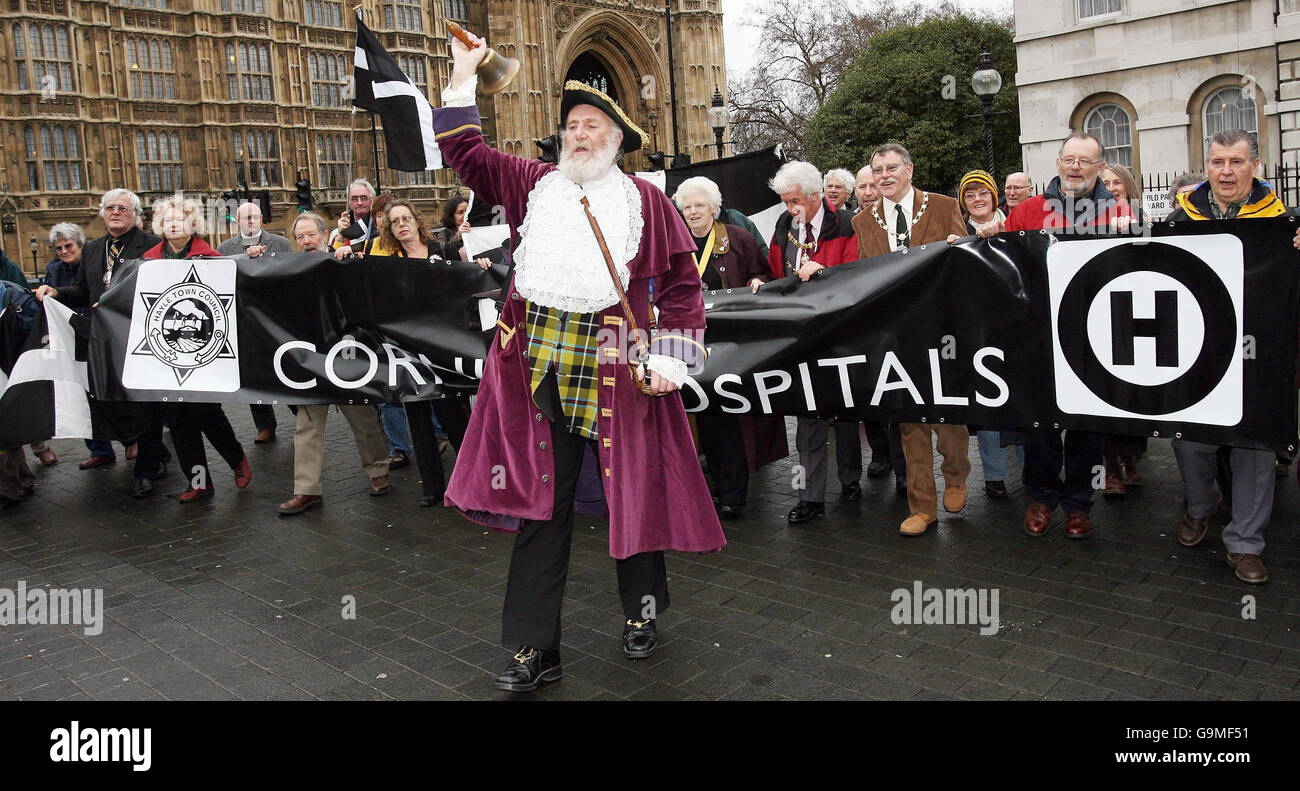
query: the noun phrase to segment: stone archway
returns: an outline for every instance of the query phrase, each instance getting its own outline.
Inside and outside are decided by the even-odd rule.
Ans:
[[[602,11],[585,17],[561,38],[556,63],[563,64],[564,74],[586,73],[606,77],[613,92],[606,91],[633,120],[647,132],[651,132],[649,117],[652,112],[659,116],[658,137],[660,148],[669,144],[663,119],[669,111],[666,69],[662,69],[657,53],[643,31],[631,21],[612,12]],[[643,154],[632,156],[625,164],[630,169],[645,169],[648,163]]]

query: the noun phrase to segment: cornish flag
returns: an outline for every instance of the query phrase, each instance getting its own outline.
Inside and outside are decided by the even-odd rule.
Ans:
[[[357,40],[354,57],[355,105],[379,114],[383,124],[388,156],[388,165],[391,169],[410,172],[431,170],[443,167],[442,158],[435,137],[432,121],[433,111],[427,97],[405,74],[358,15],[357,20]]]
[[[9,359],[0,359],[0,443],[0,447],[8,448],[52,438],[80,438],[93,436],[90,408],[87,393],[87,367],[85,361],[76,359],[76,337],[70,322],[73,311],[51,298],[43,302],[44,309],[29,331],[26,341],[17,354],[0,355]],[[0,322],[12,328],[12,323]]]

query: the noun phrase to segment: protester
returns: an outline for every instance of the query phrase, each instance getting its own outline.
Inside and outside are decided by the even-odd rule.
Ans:
[[[348,207],[339,216],[336,227],[330,236],[330,246],[335,250],[344,247],[351,246],[353,242],[360,242],[355,249],[364,249],[364,245],[377,235],[372,219],[372,202],[377,194],[373,185],[365,179],[356,179],[348,186]]]
[[[474,50],[452,41],[454,68],[433,123],[446,162],[477,195],[492,195],[518,233],[513,277],[490,349],[471,424],[448,489],[447,502],[483,524],[518,530],[504,604],[503,642],[520,647],[497,687],[526,692],[561,677],[560,612],[572,532],[574,491],[584,450],[595,442],[609,511],[610,554],[617,559],[625,657],[648,658],[658,646],[657,619],[669,606],[664,550],[713,551],[726,543],[699,465],[680,394],[689,363],[702,363],[704,316],[700,277],[690,256],[694,243],[676,210],[658,187],[625,176],[614,166],[619,152],[637,152],[650,141],[604,93],[574,80],[562,92],[563,142],[558,167],[505,154],[485,144],[475,106],[476,67],[490,49],[474,36]],[[606,362],[596,333],[605,326],[631,330],[630,321],[650,315],[650,279],[659,327],[634,378],[620,347],[605,345],[615,355]],[[626,288],[631,315],[625,315],[620,289]]]
[[[1004,182],[1004,191],[1005,199],[999,207],[1004,213],[1008,214],[1027,199],[1033,196],[1033,187],[1028,174],[1019,171],[1008,174]]]
[[[990,222],[1004,223],[1006,218],[998,204],[998,194],[995,181],[990,174],[982,170],[973,170],[964,175],[959,184],[960,209],[967,228],[972,234],[982,224]],[[984,489],[987,495],[996,499],[1006,498],[1008,494],[1006,483],[1007,471],[1006,451],[1003,446],[1002,433],[999,429],[979,428],[976,432],[978,449],[985,480]],[[959,236],[952,234],[946,239],[950,243],[955,242]]]
[[[325,429],[330,405],[311,404],[297,406],[294,440],[294,495],[279,505],[277,511],[282,515],[296,515],[323,503],[321,479],[325,453]],[[377,411],[374,407],[360,404],[347,404],[337,406],[351,427],[361,460],[362,467],[369,480],[368,492],[372,497],[388,494],[391,488],[387,455]],[[318,214],[306,211],[297,217],[291,230],[295,242],[301,252],[329,252],[326,221]]]
[[[858,214],[873,209],[880,193],[876,187],[875,180],[870,163],[859,170],[857,174],[855,189],[855,194],[859,205],[854,213]]]
[[[252,473],[249,462],[220,403],[178,402],[163,403],[162,409],[183,474],[190,476],[188,488],[179,496],[179,502],[188,503],[215,495],[215,485],[208,465],[203,440],[205,436],[233,471],[236,488],[245,489],[251,481]],[[221,256],[203,238],[205,227],[201,203],[177,195],[154,204],[153,231],[164,239],[142,255],[143,259],[189,259]]]
[[[721,517],[732,520],[741,517],[747,501],[749,475],[769,463],[785,458],[789,452],[783,417],[772,416],[701,415],[695,418],[700,443],[715,489],[715,507]],[[722,198],[718,185],[706,177],[694,177],[683,180],[672,197],[681,211],[696,245],[696,266],[705,288],[716,290],[748,288],[755,292],[771,277],[767,265],[751,235],[738,226],[724,224],[719,217]]]
[[[250,201],[239,205],[236,211],[236,218],[239,234],[219,244],[217,249],[220,254],[229,256],[243,254],[257,259],[266,252],[279,253],[290,253],[292,249],[288,239],[265,230],[262,226],[263,216],[261,208],[257,202]],[[257,433],[253,441],[258,445],[274,441],[277,422],[273,406],[268,404],[251,404],[250,408]]]
[[[105,223],[107,234],[86,244],[82,250],[81,265],[75,284],[59,288],[46,284],[35,291],[37,299],[54,298],[74,309],[95,307],[112,281],[114,273],[123,262],[140,258],[144,252],[157,245],[162,240],[142,229],[142,207],[139,197],[128,189],[111,189],[101,197],[99,214]],[[136,444],[133,495],[138,498],[148,497],[154,491],[154,482],[166,476],[166,461],[171,458],[162,441],[162,419],[155,404],[140,402],[104,402],[91,399],[91,411],[97,425],[111,426],[113,431],[127,432],[126,444]],[[82,469],[89,469],[107,462],[90,463],[93,457],[80,464]]]
[[[459,452],[468,425],[469,409],[464,397],[457,394],[448,394],[433,400],[410,401],[403,404],[422,484],[421,507],[428,507],[442,503],[447,482],[440,458],[440,449],[433,418],[436,413],[438,424],[444,427],[451,443]],[[437,244],[420,214],[407,199],[395,199],[386,207],[379,246],[374,254],[412,259],[413,265],[428,266]]]
[[[27,283],[27,278],[18,264],[10,259],[6,256],[3,249],[0,249],[0,280],[17,283],[25,286]]]
[[[1069,539],[1086,539],[1092,535],[1093,527],[1089,515],[1092,503],[1094,469],[1101,464],[1105,439],[1102,433],[1077,430],[1060,431],[1043,427],[1026,429],[1024,481],[1034,499],[1025,517],[1025,532],[1034,537],[1046,533],[1054,509],[1059,505],[1066,514],[1065,533]],[[1019,204],[1007,218],[1004,225],[1006,231],[1078,229],[1126,230],[1131,219],[1129,205],[1118,202],[1098,178],[1105,165],[1101,143],[1093,136],[1083,133],[1073,133],[1063,143],[1057,158],[1058,176],[1052,179],[1043,195],[1032,197]],[[978,227],[979,236],[990,236],[1001,230],[1003,225],[993,220]]]
[[[918,245],[944,241],[954,234],[963,235],[965,228],[957,200],[948,197],[915,189],[912,182],[914,166],[907,149],[896,143],[885,143],[873,151],[870,161],[880,197],[872,211],[858,214],[852,221],[858,244],[858,257],[867,258]],[[970,468],[968,455],[969,437],[967,426],[942,423],[906,423],[899,423],[902,450],[906,465],[906,488],[911,514],[900,524],[900,534],[910,536],[922,535],[938,518],[938,495],[935,483],[932,433],[944,459],[941,468],[945,483],[943,502],[948,512],[960,512],[966,505],[966,483]]]
[[[1189,192],[1205,181],[1205,174],[1197,172],[1188,172],[1180,175],[1174,179],[1169,188],[1169,196],[1176,205],[1178,196],[1185,192]]]
[[[1276,217],[1287,214],[1287,209],[1270,187],[1254,177],[1259,167],[1259,150],[1254,136],[1243,129],[1216,133],[1211,137],[1205,163],[1208,180],[1193,189],[1176,194],[1177,206],[1168,221]],[[1229,477],[1231,518],[1221,532],[1227,562],[1241,581],[1255,585],[1269,580],[1262,554],[1265,547],[1264,533],[1271,518],[1275,486],[1275,452],[1256,448],[1231,447]],[[1220,445],[1176,438],[1171,443],[1182,478],[1186,510],[1178,530],[1179,543],[1190,548],[1201,543],[1208,531],[1209,522],[1218,509],[1220,494],[1216,479],[1219,468],[1216,458]],[[1300,232],[1296,233],[1296,245],[1300,247]]]
[[[787,207],[778,219],[769,248],[769,266],[774,278],[796,275],[806,282],[824,268],[858,258],[852,250],[852,215],[844,210],[837,210],[822,195],[822,176],[814,166],[806,162],[791,161],[783,164],[769,184]],[[854,502],[861,499],[861,447],[857,419],[847,416],[838,420],[831,415],[796,418],[796,444],[803,475],[795,477],[800,502],[786,515],[789,524],[799,524],[824,516],[828,457],[828,429],[835,422],[837,475],[843,500]]]
[[[855,180],[853,174],[844,169],[832,169],[825,174],[823,179],[824,193],[827,200],[837,211],[845,209],[855,190]]]

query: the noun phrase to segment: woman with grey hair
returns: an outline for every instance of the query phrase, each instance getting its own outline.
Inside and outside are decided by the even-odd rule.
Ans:
[[[837,210],[845,208],[850,198],[854,194],[855,180],[854,175],[845,169],[833,169],[824,174],[824,195]]]
[[[747,288],[754,292],[770,278],[770,271],[752,236],[741,227],[726,223],[719,218],[722,196],[716,183],[706,177],[693,177],[682,181],[672,199],[682,213],[696,245],[695,261],[704,289],[729,291]],[[788,456],[783,417],[723,415],[697,415],[695,419],[701,449],[708,461],[708,470],[714,484],[716,509],[722,519],[740,518],[746,503],[749,474],[766,464]]]

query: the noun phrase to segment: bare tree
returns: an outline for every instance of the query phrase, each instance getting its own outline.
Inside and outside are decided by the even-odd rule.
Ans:
[[[895,27],[913,25],[933,17],[973,16],[959,8],[954,0],[944,0],[932,6],[894,0],[874,0],[867,4],[842,0],[824,0],[818,3],[801,3],[788,0],[770,0],[757,8],[754,21],[745,23],[760,30],[762,37],[758,59],[747,73],[730,78],[728,88],[732,113],[732,132],[736,152],[750,151],[780,143],[789,155],[801,155],[805,148],[804,131],[808,120],[838,87],[855,57],[866,49],[871,37]],[[992,19],[1013,29],[1012,15],[1007,11],[988,15]]]

